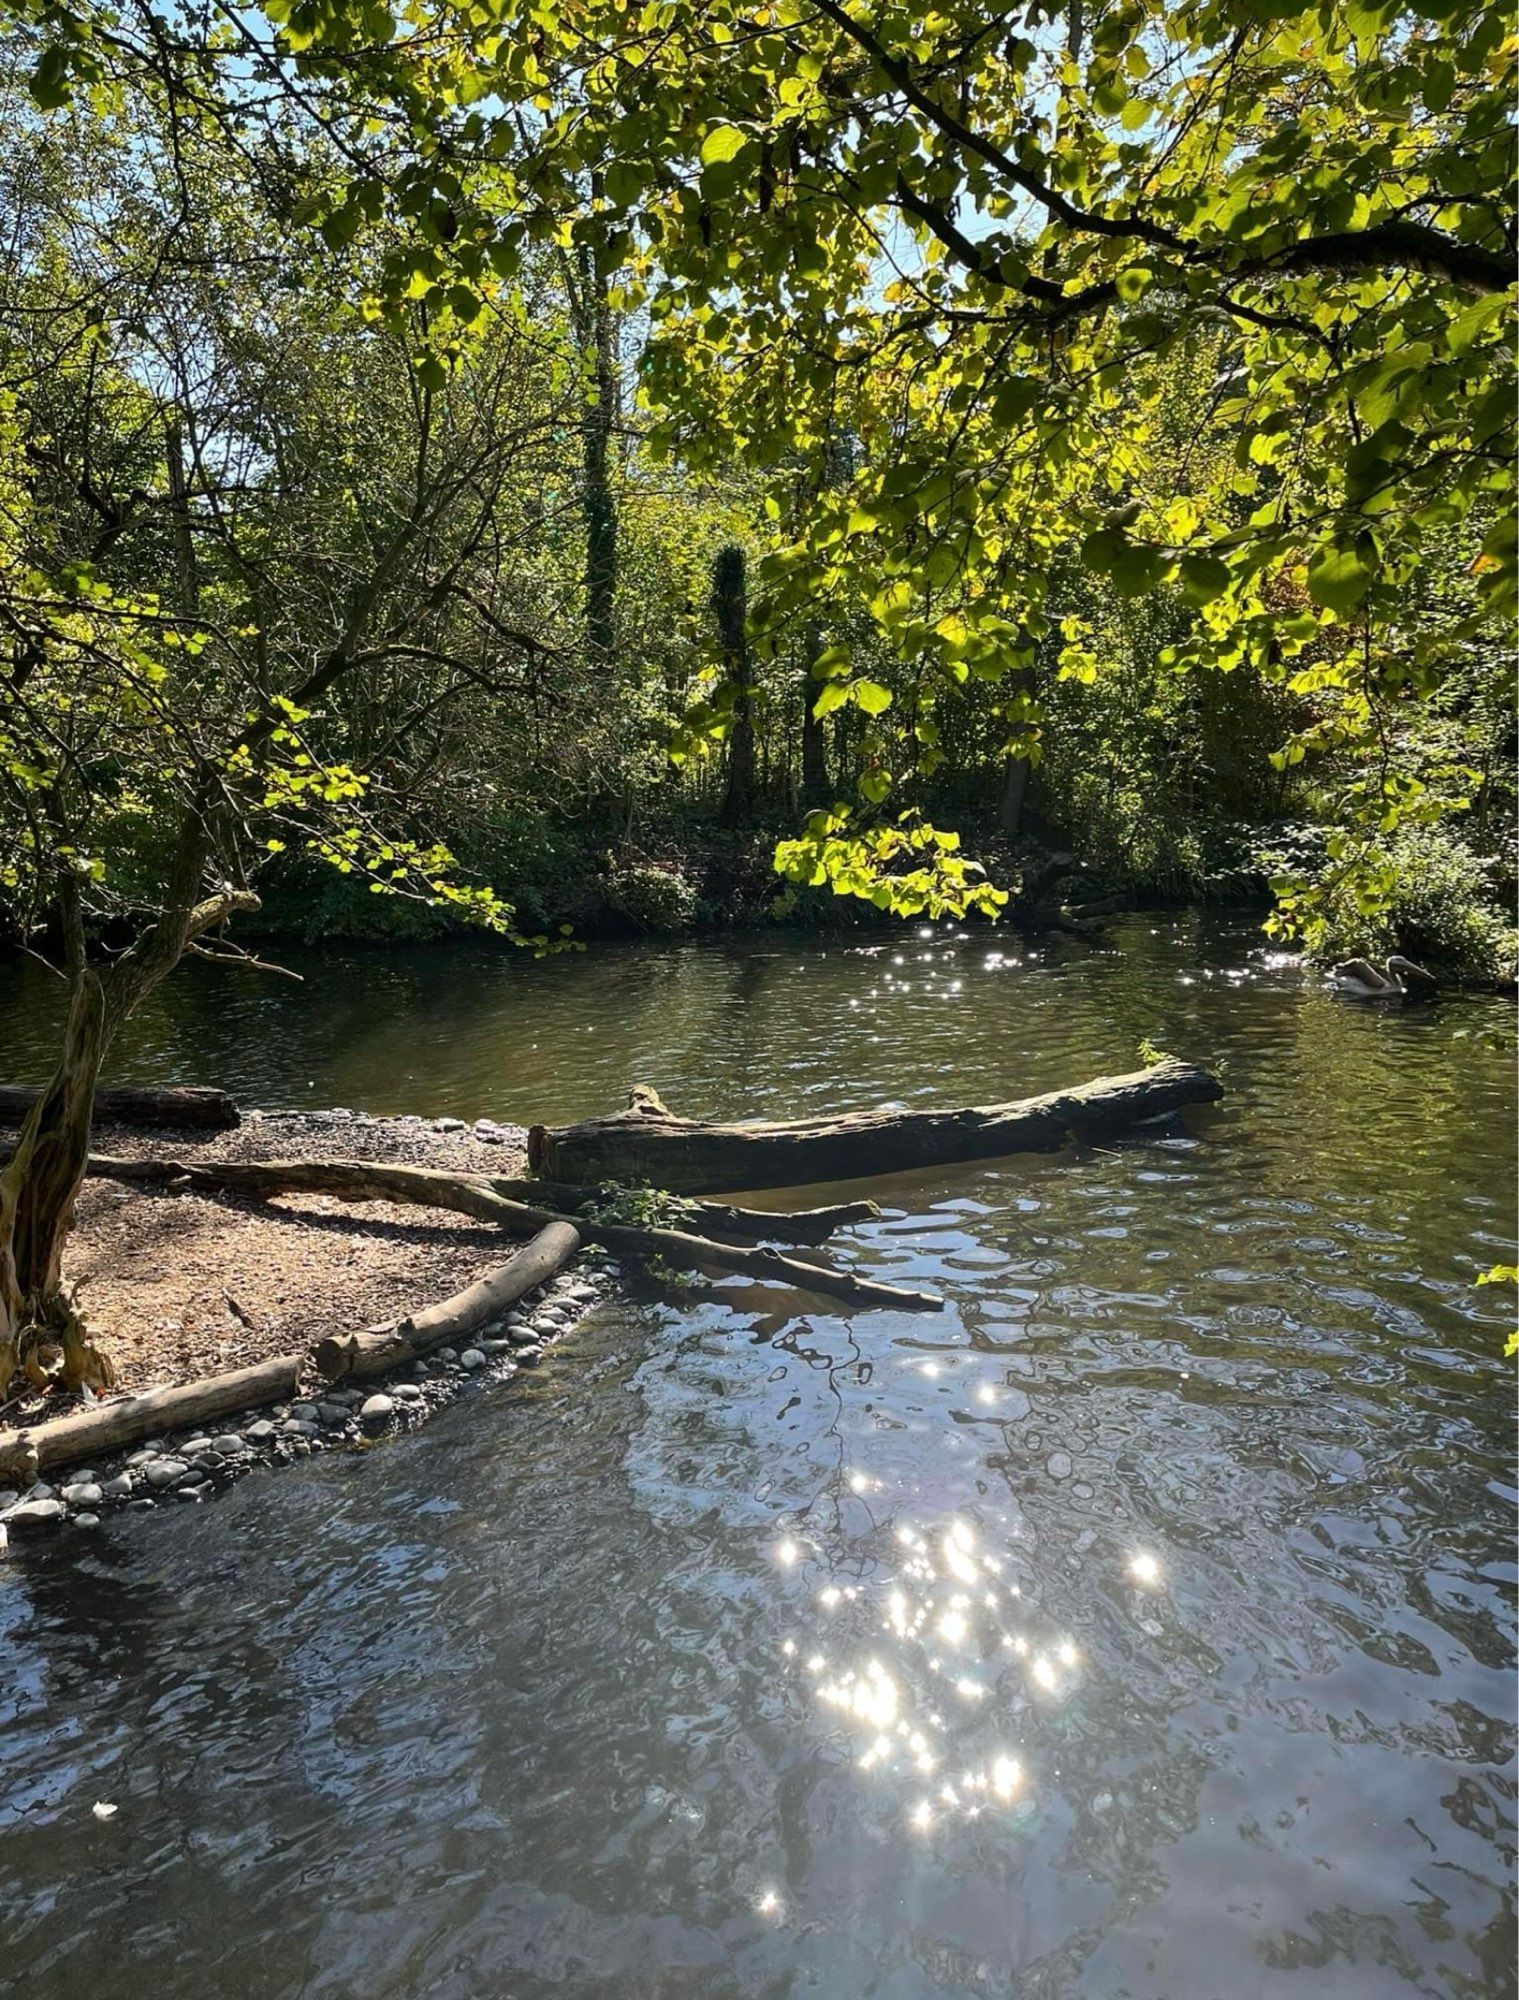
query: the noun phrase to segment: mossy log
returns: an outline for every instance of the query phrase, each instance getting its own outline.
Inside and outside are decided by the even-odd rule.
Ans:
[[[239,1193],[261,1198],[300,1192],[323,1194],[347,1201],[407,1202],[462,1213],[526,1236],[565,1218],[550,1210],[497,1195],[485,1179],[440,1169],[352,1160],[285,1160],[189,1163],[170,1160],[123,1160],[91,1156],[90,1174],[135,1183]],[[773,1249],[719,1241],[687,1231],[576,1218],[580,1236],[620,1255],[660,1260],[677,1268],[734,1271],[791,1285],[814,1295],[837,1297],[856,1304],[912,1310],[940,1310],[944,1301],[936,1294],[903,1288],[829,1264],[791,1257]]]
[[[194,1383],[99,1401],[76,1413],[0,1433],[0,1485],[24,1486],[52,1467],[104,1455],[158,1433],[199,1425],[294,1397],[305,1355],[287,1354]]]
[[[137,1087],[115,1086],[96,1089],[93,1099],[93,1115],[96,1122],[127,1126],[187,1130],[222,1130],[236,1128],[241,1121],[238,1106],[226,1092],[208,1087]],[[41,1095],[41,1086],[5,1084],[0,1085],[0,1126],[18,1127]]]
[[[463,1340],[501,1318],[515,1304],[555,1276],[581,1247],[581,1235],[569,1221],[551,1221],[505,1263],[457,1294],[433,1306],[380,1327],[325,1337],[312,1352],[317,1366],[329,1380],[377,1376],[450,1342]]]
[[[1223,1095],[1218,1079],[1200,1067],[1170,1058],[1149,1068],[1010,1103],[945,1110],[875,1111],[780,1123],[708,1123],[675,1117],[648,1087],[635,1089],[628,1110],[564,1127],[533,1126],[528,1135],[529,1162],[534,1171],[552,1180],[646,1182],[681,1194],[849,1181],[899,1171],[1029,1151],[1047,1152],[1112,1133]]]

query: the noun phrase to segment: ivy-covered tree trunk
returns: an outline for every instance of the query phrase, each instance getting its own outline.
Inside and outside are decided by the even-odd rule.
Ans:
[[[615,639],[615,605],[618,569],[618,523],[612,480],[612,449],[617,411],[616,331],[606,278],[596,269],[590,246],[582,246],[580,256],[580,335],[590,369],[582,423],[583,469],[583,510],[585,529],[585,629],[587,649],[592,658],[604,663],[613,655]]]
[[[23,1124],[14,1154],[0,1175],[0,1396],[19,1368],[41,1387],[50,1379],[38,1355],[48,1345],[62,1348],[62,1378],[70,1387],[106,1387],[114,1378],[109,1363],[86,1340],[82,1323],[63,1287],[62,1261],[77,1196],[87,1168],[94,1094],[109,1039],[107,995],[100,973],[83,967],[74,976],[59,1065]]]
[[[711,605],[722,651],[725,677],[733,692],[727,773],[721,815],[728,824],[740,822],[753,812],[756,790],[756,738],[752,708],[747,640],[747,584],[745,552],[738,544],[728,544],[719,549],[713,563]]]
[[[815,626],[809,628],[802,685],[801,774],[801,798],[804,806],[810,809],[826,804],[830,793],[825,724],[814,712],[819,686],[811,678],[811,664],[821,649],[821,636]]]

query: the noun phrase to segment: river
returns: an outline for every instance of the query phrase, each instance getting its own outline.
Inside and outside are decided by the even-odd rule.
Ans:
[[[189,966],[122,1044],[116,1074],[224,1084],[245,1101],[551,1120],[613,1107],[640,1080],[692,1115],[810,1112],[876,1103],[988,1102],[1135,1065],[1140,1039],[1222,1069],[1229,1095],[1177,1138],[895,1178],[845,1255],[949,1298],[943,1315],[797,1313],[787,1295],[719,1285],[606,1303],[530,1377],[468,1393],[414,1438],[241,1482],[224,1500],[15,1549],[0,1567],[0,1989],[58,2000],[270,1996],[901,2000],[1256,2000],[1513,1992],[1513,1368],[1501,1359],[1507,1302],[1471,1279],[1513,1249],[1514,1099],[1511,1007],[1477,998],[1394,1012],[1341,1003],[1265,952],[1244,923],[1128,919],[1103,951],[909,931],[887,945],[788,939],[612,947],[534,964],[483,948],[298,955],[304,988]],[[39,972],[11,969],[0,1073],[39,1070],[53,1004]]]

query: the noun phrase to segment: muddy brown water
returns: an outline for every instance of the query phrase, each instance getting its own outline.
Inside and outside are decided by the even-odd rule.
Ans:
[[[0,1990],[44,1996],[592,1996],[1214,2000],[1507,1995],[1513,1991],[1513,1372],[1501,1357],[1506,1302],[1470,1280],[1512,1249],[1514,1096],[1510,1009],[1482,999],[1398,1012],[1341,1004],[1263,952],[1247,924],[1129,921],[1102,952],[910,933],[877,951],[793,939],[610,948],[536,965],[480,949],[301,955],[304,989],[190,968],[122,1046],[117,1075],[222,1083],[247,1100],[524,1119],[608,1109],[638,1080],[698,1116],[1001,1098],[1132,1065],[1139,1039],[1224,1067],[1230,1095],[1179,1138],[896,1179],[842,1255],[950,1300],[942,1316],[834,1315],[740,1285],[606,1304],[529,1380],[469,1393],[413,1439],[243,1482],[221,1501],[14,1548],[0,1574]],[[10,968],[0,1071],[38,1068],[54,1003],[39,974]]]

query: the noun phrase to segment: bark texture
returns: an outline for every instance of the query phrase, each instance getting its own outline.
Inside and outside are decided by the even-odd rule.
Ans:
[[[879,1111],[782,1123],[727,1124],[692,1121],[673,1116],[650,1091],[638,1091],[627,1111],[561,1128],[534,1126],[528,1136],[529,1163],[535,1171],[551,1179],[600,1179],[645,1183],[684,1193],[826,1183],[1025,1151],[1051,1151],[1221,1097],[1223,1088],[1212,1074],[1195,1065],[1169,1059],[1145,1070],[1101,1079],[1070,1089],[989,1107],[897,1112]]]
[[[327,1379],[362,1378],[381,1374],[449,1342],[462,1340],[502,1317],[515,1304],[556,1275],[581,1247],[581,1235],[568,1220],[549,1223],[506,1262],[449,1299],[385,1326],[325,1338],[316,1345],[313,1359]]]
[[[0,1484],[25,1485],[51,1467],[105,1454],[164,1431],[191,1426],[293,1398],[305,1356],[289,1354],[187,1385],[121,1397],[36,1426],[0,1431]]]
[[[94,1114],[100,1121],[131,1127],[189,1130],[229,1130],[241,1124],[238,1106],[229,1094],[218,1089],[199,1087],[136,1087],[116,1086],[97,1089],[94,1096]],[[5,1084],[0,1085],[0,1125],[20,1124],[43,1094],[44,1086]]]

